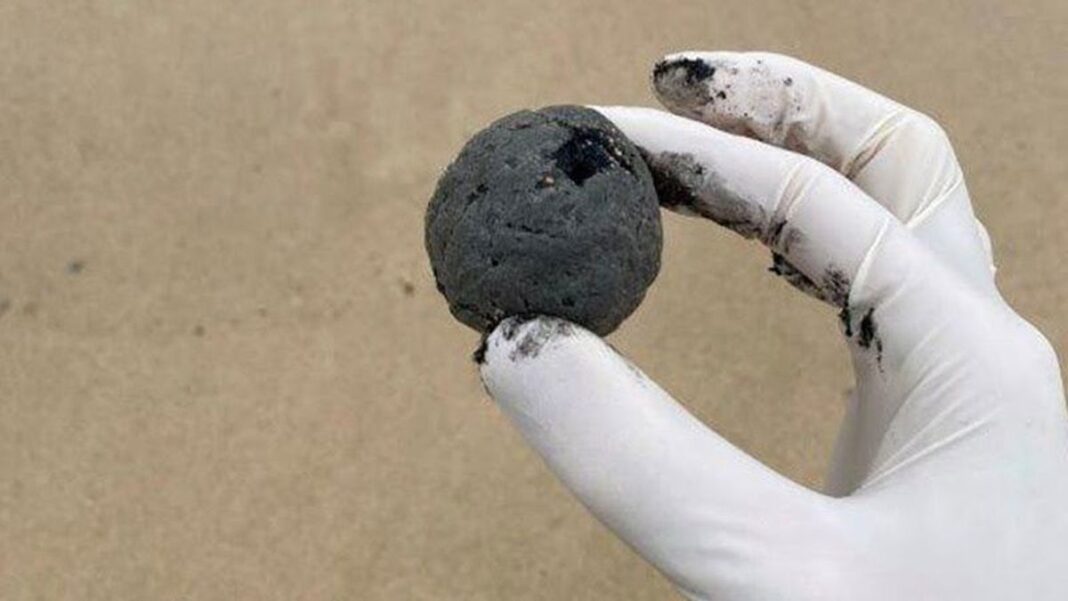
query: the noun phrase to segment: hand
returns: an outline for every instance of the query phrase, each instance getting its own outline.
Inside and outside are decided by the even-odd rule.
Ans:
[[[715,52],[672,55],[656,66],[655,92],[673,114],[642,108],[599,108],[646,154],[664,206],[710,219],[770,247],[778,273],[839,309],[857,383],[832,459],[826,495],[810,491],[775,473],[712,432],[595,335],[556,319],[506,320],[489,336],[481,374],[490,393],[552,470],[595,515],[661,571],[691,600],[1068,600],[1068,423],[1057,359],[1047,340],[1008,306],[995,288],[989,240],[973,213],[961,170],[944,133],[930,118],[829,73],[782,55]]]

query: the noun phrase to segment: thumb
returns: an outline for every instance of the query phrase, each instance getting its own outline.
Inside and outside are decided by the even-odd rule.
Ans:
[[[543,317],[525,321],[507,319],[488,337],[481,372],[488,391],[554,473],[603,522],[695,599],[716,594],[731,598],[788,578],[797,587],[807,558],[827,555],[809,552],[812,546],[833,545],[833,500],[813,493],[773,472],[704,426],[664,391],[595,335],[565,321]]]

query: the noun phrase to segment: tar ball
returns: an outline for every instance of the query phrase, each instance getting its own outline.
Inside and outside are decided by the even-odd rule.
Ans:
[[[658,201],[651,176],[637,149],[608,119],[592,109],[574,106],[558,106],[507,115],[472,137],[442,176],[426,213],[426,245],[437,286],[448,301],[451,312],[460,321],[481,332],[490,332],[504,317],[546,315],[563,318],[603,336],[613,331],[636,309],[659,271],[662,235]]]

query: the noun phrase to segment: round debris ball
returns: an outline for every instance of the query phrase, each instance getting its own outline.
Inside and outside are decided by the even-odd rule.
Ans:
[[[451,312],[461,322],[485,334],[508,316],[548,315],[563,318],[603,336],[613,331],[636,309],[659,271],[662,235],[658,201],[651,176],[636,147],[606,118],[592,109],[575,106],[552,106],[535,111],[525,110],[504,117],[475,135],[441,177],[426,213],[426,245],[438,288],[448,301]]]

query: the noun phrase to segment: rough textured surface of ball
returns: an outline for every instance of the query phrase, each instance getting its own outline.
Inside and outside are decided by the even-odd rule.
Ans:
[[[607,119],[591,108],[559,106],[510,114],[472,137],[441,178],[426,213],[426,244],[437,283],[457,320],[485,333],[507,316],[540,314],[564,318],[601,335],[611,332],[636,309],[659,270],[662,238],[659,208],[652,177],[634,145]]]

